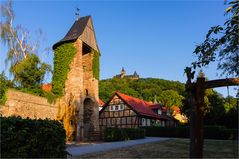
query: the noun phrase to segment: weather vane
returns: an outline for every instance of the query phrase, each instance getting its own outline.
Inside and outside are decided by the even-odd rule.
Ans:
[[[76,15],[76,19],[77,21],[80,17],[80,10],[77,6],[75,14]]]

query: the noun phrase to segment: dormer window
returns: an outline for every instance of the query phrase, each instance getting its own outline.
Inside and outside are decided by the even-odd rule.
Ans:
[[[121,105],[118,106],[120,106],[120,110],[123,110],[124,108],[122,103]]]
[[[110,108],[111,111],[114,111],[115,109],[115,105],[111,105]]]

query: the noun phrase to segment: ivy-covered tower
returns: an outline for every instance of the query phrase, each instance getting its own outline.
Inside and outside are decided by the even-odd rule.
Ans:
[[[77,19],[63,39],[53,45],[54,53],[54,69],[52,83],[52,92],[60,96],[59,100],[57,102],[59,108],[58,119],[64,121],[64,126],[66,130],[67,136],[67,140],[71,140],[84,141],[91,139],[91,141],[94,134],[99,131],[98,114],[99,113],[98,106],[99,95],[98,92],[99,68],[99,50],[95,35],[93,24],[91,16],[87,16]]]

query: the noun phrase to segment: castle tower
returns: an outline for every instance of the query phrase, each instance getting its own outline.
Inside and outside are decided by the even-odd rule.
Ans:
[[[126,76],[126,72],[124,68],[123,66],[121,72],[120,77],[123,78]]]
[[[55,55],[54,60],[53,88],[53,92],[57,90],[57,77],[60,78],[65,75],[59,75],[64,71],[60,70],[58,75],[55,69],[59,68],[64,70],[68,66],[69,68],[66,74],[66,79],[61,83],[64,86],[62,95],[63,96],[58,103],[60,115],[59,120],[63,120],[65,129],[66,129],[69,140],[85,141],[89,139],[92,132],[99,131],[98,114],[98,105],[99,95],[98,91],[99,69],[99,50],[95,35],[93,24],[91,16],[85,16],[77,19],[63,39],[53,45]],[[69,66],[62,65],[68,60],[69,60],[70,56],[73,56],[70,62]],[[57,63],[57,62],[62,60],[62,63]],[[66,60],[62,59],[63,58],[67,59]],[[62,58],[58,58],[61,56]]]

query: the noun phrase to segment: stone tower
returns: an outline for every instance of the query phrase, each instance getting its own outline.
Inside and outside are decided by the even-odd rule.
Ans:
[[[63,97],[58,101],[59,110],[63,115],[59,118],[64,121],[64,125],[68,134],[66,134],[74,138],[71,140],[84,141],[88,140],[91,136],[92,132],[96,132],[99,131],[98,114],[99,109],[98,106],[99,95],[98,92],[99,68],[99,50],[95,35],[93,24],[91,16],[85,16],[77,19],[63,39],[53,45],[54,51],[59,47],[65,44],[72,43],[76,49],[76,52],[70,64],[70,68],[67,74],[67,79],[65,80]],[[68,110],[75,112],[67,115]],[[53,90],[54,88],[54,82],[53,84]],[[60,53],[64,53],[64,51]],[[54,80],[54,73],[53,78]],[[54,63],[55,66],[55,60]]]

